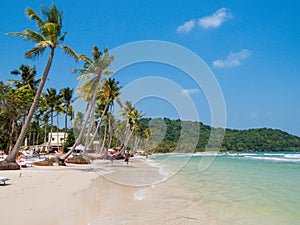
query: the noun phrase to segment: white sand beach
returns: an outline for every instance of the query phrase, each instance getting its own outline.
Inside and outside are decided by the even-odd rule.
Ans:
[[[189,193],[185,193],[176,183],[176,178],[154,186],[145,186],[158,179],[160,175],[157,168],[152,167],[145,163],[135,160],[131,160],[128,166],[122,161],[115,161],[113,165],[107,161],[101,161],[88,165],[67,165],[67,167],[39,167],[35,166],[17,171],[1,171],[0,176],[5,176],[10,179],[7,184],[0,186],[0,200],[1,224],[26,224],[30,225],[39,224],[53,225],[60,224],[90,225],[105,224],[212,224],[212,220],[206,217],[202,210],[188,197]],[[102,176],[108,172],[112,173]]]

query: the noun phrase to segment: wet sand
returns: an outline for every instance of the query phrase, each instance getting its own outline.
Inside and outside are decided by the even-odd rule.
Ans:
[[[111,224],[131,224],[135,225],[142,224],[147,224],[151,225],[158,224],[204,224],[206,225],[213,224],[212,220],[205,215],[201,207],[193,199],[192,194],[186,192],[181,188],[180,184],[176,178],[176,176],[166,181],[162,181],[164,177],[159,173],[159,169],[151,166],[143,162],[137,161],[130,161],[129,167],[119,162],[113,164],[113,173],[107,174],[102,177],[101,192],[101,206],[99,216],[88,224],[90,225]]]

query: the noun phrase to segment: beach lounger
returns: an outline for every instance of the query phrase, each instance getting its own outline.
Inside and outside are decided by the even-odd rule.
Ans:
[[[6,177],[0,177],[0,182],[4,184],[5,186],[6,183],[5,182],[10,179]]]

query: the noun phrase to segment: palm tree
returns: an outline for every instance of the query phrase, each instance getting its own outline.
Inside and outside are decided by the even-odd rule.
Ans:
[[[22,112],[23,121],[22,122],[24,123],[26,115],[27,115],[36,93],[37,87],[40,81],[40,79],[35,80],[36,72],[37,74],[35,67],[31,67],[30,65],[21,65],[17,71],[16,69],[12,71],[11,70],[11,74],[16,75],[20,75],[20,80],[12,79],[8,79],[8,84],[12,86],[13,87],[15,98],[22,103],[22,107],[19,108],[19,111]]]
[[[138,146],[139,142],[139,136],[142,129],[142,127],[139,121],[145,114],[142,114],[142,112],[137,110],[135,107],[130,113],[130,129],[129,136],[127,140],[127,144],[132,135],[136,136],[135,137],[134,143],[133,146],[135,148]],[[128,146],[126,145],[125,145],[126,147]]]
[[[72,112],[73,114],[73,109],[71,103],[72,103],[73,89],[71,89],[68,87],[60,90],[61,96],[62,94],[62,99],[65,116],[64,133],[64,145],[66,140],[66,136],[68,125],[68,116],[71,116],[71,120],[73,117]]]
[[[122,147],[123,147],[126,139],[127,134],[130,132],[130,118],[131,120],[130,116],[132,111],[133,111],[134,107],[133,107],[131,102],[130,101],[126,101],[124,105],[123,109],[120,110],[121,115],[125,120],[126,121],[125,124],[125,128],[123,136],[121,143],[122,143]]]
[[[22,89],[26,88],[32,90],[36,90],[40,81],[40,79],[35,80],[35,77],[37,73],[35,67],[31,67],[30,65],[21,65],[19,68],[19,70],[15,69],[16,70],[11,71],[11,74],[16,75],[20,75],[21,80],[10,79],[8,80],[8,84],[10,84],[17,88],[18,89]]]
[[[129,141],[133,133],[137,133],[140,129],[139,120],[140,119],[146,114],[142,114],[142,112],[137,110],[132,104],[130,101],[126,101],[125,104],[125,106],[123,110],[121,110],[121,116],[123,116],[124,117],[126,121],[125,130],[123,136],[122,142],[121,153],[122,154],[126,151],[128,144]]]
[[[39,100],[38,107],[37,107],[35,115],[38,116],[43,124],[44,132],[44,139],[43,143],[45,144],[47,141],[47,129],[50,117],[50,111],[49,113],[48,109],[45,97],[44,98],[44,94],[43,93]]]
[[[114,101],[118,101],[117,102],[122,108],[122,103],[120,97],[119,97],[121,93],[120,92],[121,87],[119,86],[119,82],[114,79],[111,78],[105,79],[104,84],[102,90],[100,90],[99,95],[100,99],[96,102],[98,106],[102,105],[97,103],[105,103],[104,109],[99,112],[101,112],[101,116],[91,140],[88,145],[87,147],[88,149],[93,142],[102,123],[102,121],[105,115],[109,112],[108,118],[109,118],[108,122],[109,128],[109,134],[108,143],[107,147],[110,148],[113,133],[112,122],[112,117],[114,106]]]
[[[67,46],[62,44],[65,38],[66,32],[62,33],[61,31],[62,27],[62,13],[56,7],[54,3],[53,3],[51,8],[41,8],[41,12],[45,19],[44,21],[35,11],[30,8],[26,8],[26,14],[28,18],[37,22],[38,32],[28,29],[22,32],[11,32],[7,34],[18,36],[30,41],[36,43],[36,46],[32,49],[25,53],[25,58],[36,58],[42,54],[47,48],[50,48],[50,55],[43,74],[38,88],[32,105],[27,116],[24,124],[23,124],[21,132],[15,144],[13,149],[10,153],[6,159],[6,163],[15,163],[18,152],[22,142],[23,142],[25,135],[37,106],[39,97],[40,97],[45,83],[51,67],[56,47],[58,46],[62,48],[66,54],[73,56],[76,60],[78,58],[77,54],[71,48]]]
[[[60,92],[56,95],[56,104],[54,108],[54,110],[56,113],[56,117],[57,121],[56,124],[57,140],[57,142],[58,146],[60,141],[59,138],[59,115],[64,114],[63,99],[63,98]]]
[[[50,145],[52,139],[53,129],[53,123],[54,115],[55,111],[57,111],[61,109],[62,100],[62,96],[58,93],[57,93],[56,89],[52,88],[47,88],[47,92],[42,93],[45,103],[44,107],[46,108],[44,110],[48,111],[48,112],[50,115],[50,137],[48,141],[49,142],[48,145]]]
[[[107,48],[104,49],[104,53],[100,52],[96,46],[93,49],[93,60],[88,57],[89,56],[84,55],[80,55],[79,58],[85,62],[83,68],[74,69],[70,72],[79,73],[81,76],[77,78],[78,80],[89,79],[83,82],[81,87],[77,91],[83,92],[85,99],[89,101],[88,106],[87,115],[85,121],[81,130],[72,148],[64,155],[60,156],[60,160],[64,160],[73,152],[75,148],[80,142],[87,125],[89,121],[90,122],[89,126],[89,130],[91,130],[92,123],[91,118],[95,109],[96,99],[97,93],[99,89],[100,85],[100,81],[103,74],[112,74],[114,71],[106,69],[114,58],[112,55],[110,55]]]

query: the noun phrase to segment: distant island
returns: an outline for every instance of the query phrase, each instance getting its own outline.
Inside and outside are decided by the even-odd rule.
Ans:
[[[254,129],[243,130],[231,129],[226,129],[225,135],[221,147],[221,151],[243,151],[252,152],[257,151],[261,152],[266,151],[300,151],[300,137],[288,133],[278,129],[264,128],[256,128]],[[164,138],[153,150],[154,152],[163,153],[173,152],[176,148],[181,134],[181,129],[182,123],[186,124],[189,127],[195,127],[199,126],[199,139],[195,151],[205,151],[205,147],[213,149],[216,146],[207,146],[212,129],[211,127],[200,122],[173,120],[166,118],[157,118],[153,119],[149,118],[142,118],[140,121],[144,128],[148,128],[151,123],[155,128],[155,136],[164,136]],[[189,132],[189,134],[185,136],[186,140],[193,139],[197,132]],[[165,127],[164,127],[160,124],[165,124]],[[155,126],[156,122],[158,126]],[[186,147],[188,150],[189,146]]]

